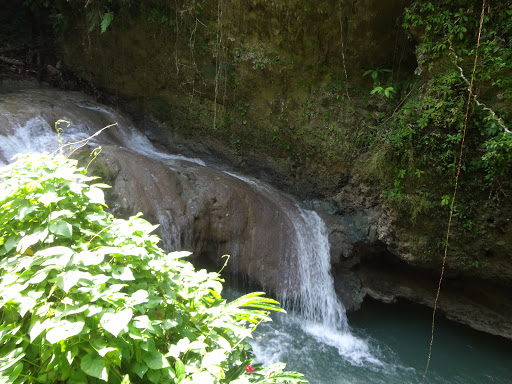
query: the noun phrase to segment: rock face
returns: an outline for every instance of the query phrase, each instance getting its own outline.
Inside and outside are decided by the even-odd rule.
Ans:
[[[259,181],[221,170],[224,166],[203,146],[199,151],[217,170],[200,166],[201,161],[161,152],[141,134],[129,129],[131,121],[81,94],[37,88],[30,89],[30,84],[4,82],[1,87],[0,140],[1,160],[5,162],[18,150],[26,151],[57,148],[58,138],[53,129],[55,121],[63,119],[70,123],[70,127],[61,124],[63,140],[78,141],[94,133],[98,128],[117,122],[118,126],[105,131],[78,155],[84,165],[90,161],[89,152],[95,147],[102,146],[102,152],[91,166],[91,171],[113,187],[106,191],[110,208],[117,216],[127,216],[142,212],[149,221],[161,223],[159,230],[165,249],[190,249],[197,259],[208,258],[220,269],[225,260],[221,256],[225,254],[232,255],[226,268],[248,276],[269,291],[293,290],[297,281],[294,271],[295,224],[300,215],[295,201],[290,197]],[[396,234],[393,209],[383,204],[379,192],[357,179],[349,179],[334,197],[328,200],[310,202],[311,207],[321,213],[328,227],[332,269],[338,294],[348,310],[356,310],[367,295],[380,300],[391,302],[401,298],[432,306],[439,274],[418,267],[411,267],[407,248]],[[438,308],[447,317],[487,332],[511,338],[512,299],[503,285],[472,277],[455,278],[448,270]],[[146,131],[152,127],[146,122]],[[186,152],[192,149],[181,146]]]
[[[282,283],[294,279],[286,274],[294,272],[284,268],[286,257],[290,255],[294,231],[290,216],[294,209],[294,201],[273,191],[260,190],[255,181],[248,183],[228,174],[203,167],[183,164],[170,167],[126,151],[108,149],[109,153],[103,160],[108,168],[118,170],[112,174],[113,186],[111,194],[111,208],[114,213],[124,215],[145,212],[148,220],[159,223],[164,246],[168,249],[188,249],[193,251],[195,258],[209,257],[220,268],[225,260],[220,256],[230,254],[226,269],[249,276],[265,288],[277,292],[283,289]]]
[[[201,161],[159,152],[141,133],[133,129],[128,120],[79,93],[68,93],[47,89],[26,89],[18,93],[4,87],[2,95],[3,103],[0,109],[5,120],[0,125],[0,146],[4,161],[17,151],[28,152],[46,150],[52,151],[57,148],[59,139],[52,127],[58,119],[66,120],[70,124],[61,133],[62,140],[76,142],[93,134],[100,127],[117,122],[115,126],[97,136],[77,154],[85,166],[90,160],[89,152],[101,144],[102,152],[89,166],[93,174],[99,175],[113,187],[106,192],[110,210],[118,216],[130,216],[142,211],[149,221],[160,224],[159,232],[166,250],[192,250],[196,258],[208,257],[220,268],[225,261],[221,255],[230,254],[227,270],[247,275],[266,289],[279,293],[298,289],[296,273],[297,257],[295,225],[301,213],[295,200],[267,185],[235,174],[202,166]],[[70,153],[66,146],[63,153]]]
[[[334,196],[348,179],[354,154],[366,148],[371,138],[363,132],[363,117],[379,111],[374,99],[364,101],[375,84],[371,76],[362,76],[368,70],[383,68],[412,73],[415,67],[413,48],[397,21],[404,5],[402,0],[344,0],[298,1],[226,0],[221,2],[172,2],[139,17],[120,9],[106,33],[90,32],[82,17],[76,17],[60,47],[63,64],[98,88],[114,94],[140,119],[150,115],[166,125],[158,134],[163,144],[170,145],[178,138],[190,137],[206,145],[214,139],[228,148],[233,161],[249,174],[265,177],[269,172],[279,187],[305,198]],[[382,72],[380,81],[391,81],[386,72]]]
[[[402,241],[396,232],[395,215],[390,207],[380,202],[379,194],[360,181],[352,180],[333,199],[337,206],[337,215],[331,216],[332,259],[336,290],[348,310],[357,310],[366,296],[385,302],[395,302],[399,299],[404,299],[433,308],[438,287],[441,269],[429,266],[410,253],[408,245]],[[469,273],[456,273],[448,267],[445,272],[437,305],[438,313],[450,319],[482,331],[512,339],[512,296],[505,276],[508,269],[504,268],[502,276],[495,279],[488,279]]]

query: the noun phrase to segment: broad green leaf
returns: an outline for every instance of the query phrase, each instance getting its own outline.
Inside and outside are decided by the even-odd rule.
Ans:
[[[57,286],[62,289],[65,293],[68,293],[71,288],[75,286],[78,282],[81,276],[80,272],[78,271],[73,270],[60,274],[57,278]]]
[[[51,345],[60,341],[76,335],[80,333],[84,326],[84,322],[80,320],[74,322],[70,322],[66,320],[60,320],[57,324],[57,326],[49,330],[46,335],[46,339]]]
[[[147,371],[148,371],[148,367],[147,364],[144,363],[134,362],[131,367],[134,372],[142,379]]]
[[[69,262],[71,258],[71,254],[62,254],[64,255],[45,260],[41,265],[44,266],[50,266],[65,267]]]
[[[8,325],[4,325],[0,326],[0,340],[4,339],[5,340],[10,337],[12,337],[16,335],[21,328],[21,325],[16,326],[12,323]],[[6,339],[3,338],[6,337]],[[1,351],[0,351],[0,352],[4,353]]]
[[[22,284],[13,284],[3,289],[2,296],[3,296],[10,299],[18,298],[21,296],[21,292],[25,290],[28,286],[28,285],[29,284],[26,283]]]
[[[72,305],[72,302],[71,304],[67,304],[64,306],[59,306],[55,311],[55,316],[67,316],[75,314],[84,312],[89,309],[90,305],[89,304],[79,305]]]
[[[14,274],[7,274],[9,275],[5,275],[0,278],[0,285],[2,288],[6,286],[10,285],[18,280],[19,276]]]
[[[87,313],[87,317],[95,316],[96,315],[104,311],[104,308],[100,306],[94,305],[89,305]]]
[[[251,330],[228,321],[217,319],[211,323],[211,326],[215,327],[226,328],[232,330],[237,336],[242,338],[251,337]]]
[[[214,350],[212,351],[207,353],[203,356],[202,365],[203,367],[207,367],[211,365],[218,365],[224,360],[226,356],[223,350]]]
[[[143,357],[144,362],[145,362],[150,369],[156,370],[169,367],[170,366],[168,361],[163,354],[157,351],[152,351],[154,352],[144,352]]]
[[[186,251],[176,251],[168,254],[165,256],[170,260],[172,260],[190,256],[193,253]]]
[[[169,329],[177,326],[178,324],[176,321],[168,319],[163,319],[161,325],[164,330],[169,330]]]
[[[16,383],[16,380],[22,372],[24,367],[24,365],[22,361],[18,361],[11,372],[10,373],[8,378],[7,383]]]
[[[1,372],[7,371],[6,370],[11,367],[24,357],[25,357],[25,352],[24,354],[23,348],[18,348],[11,350],[7,355],[0,358],[0,379],[2,375]]]
[[[136,328],[143,329],[148,328],[150,325],[150,321],[148,316],[144,315],[143,316],[139,316],[134,318],[134,325]]]
[[[23,221],[25,217],[37,209],[37,206],[33,205],[29,206],[27,206],[21,207],[18,211],[18,219],[21,221]]]
[[[32,285],[36,285],[40,283],[46,279],[50,271],[50,269],[46,269],[46,268],[35,273],[27,282],[27,283]]]
[[[39,242],[39,241],[43,241],[47,236],[48,234],[47,230],[46,230],[40,229],[42,230],[35,231],[33,234],[22,237],[20,241],[17,246],[17,251],[21,254],[25,253],[26,250],[33,245]]]
[[[67,255],[71,256],[73,254],[73,250],[67,247],[61,246],[55,246],[57,247],[52,247],[36,252],[34,256],[44,256],[42,257],[61,255]]]
[[[161,372],[160,370],[156,370],[150,369],[147,375],[148,378],[151,382],[156,384],[159,383],[161,376]],[[197,383],[199,384],[199,382]]]
[[[81,364],[80,366],[83,372],[90,376],[106,381],[108,381],[108,371],[106,361],[102,357],[91,355],[93,354],[88,354],[81,359]]]
[[[233,367],[225,374],[225,378],[226,382],[230,383],[235,380],[242,375],[248,362],[247,363],[241,364]]]
[[[104,33],[108,27],[111,23],[114,18],[114,13],[110,11],[109,12],[105,12],[101,17],[101,33]]]
[[[53,221],[62,216],[69,217],[73,217],[73,213],[71,211],[67,210],[61,210],[53,212],[52,212],[49,217],[49,221]]]
[[[19,301],[19,312],[21,317],[25,316],[26,313],[30,310],[34,308],[38,302],[40,298],[44,293],[43,289],[38,291],[29,291],[24,295],[21,296],[18,301]]]
[[[203,371],[193,375],[192,380],[193,383],[210,384],[214,384],[215,381],[213,376],[207,371]]]
[[[97,351],[100,356],[103,357],[107,354],[107,353],[116,351],[119,352],[119,349],[110,347],[103,347]]]
[[[180,376],[185,374],[185,367],[183,362],[178,358],[177,357],[175,364],[175,370],[177,378],[180,378]]]
[[[116,313],[109,313],[111,312],[104,313],[100,321],[101,326],[115,337],[117,337],[120,332],[126,327],[132,318],[133,313],[132,309],[128,308],[123,310]]]
[[[101,285],[107,282],[111,277],[107,276],[103,274],[97,274],[95,275],[90,277],[89,279],[96,285]],[[82,277],[80,278],[84,278],[86,277]]]
[[[66,356],[67,359],[70,366],[73,362],[75,357],[78,355],[79,351],[78,347],[76,345],[72,347],[71,348],[71,349],[67,351]]]
[[[199,351],[201,353],[208,347],[210,347],[207,344],[201,341],[197,340],[191,342],[189,346],[188,345],[189,350]]]
[[[97,265],[103,262],[104,258],[104,254],[97,251],[93,252],[87,251],[85,251],[78,254],[77,257],[79,257],[80,262],[85,266]]]
[[[223,337],[213,332],[210,335],[210,336],[220,347],[226,351],[230,352],[232,348],[231,345],[228,340],[227,340]]]
[[[84,192],[84,195],[88,197],[91,203],[105,205],[104,196],[104,194],[102,190],[98,188],[92,187],[90,189]]]
[[[64,198],[65,197],[60,197],[54,192],[47,192],[39,196],[38,200],[46,206],[50,205],[52,203],[56,203]]]
[[[166,356],[170,356],[176,358],[178,358],[180,354],[185,352],[189,350],[190,342],[190,341],[187,337],[183,337],[185,338],[180,339],[176,344],[169,347],[169,351],[166,355]]]
[[[112,272],[112,276],[117,279],[119,280],[126,281],[135,280],[134,276],[130,268],[128,267],[120,267],[118,268]]]
[[[63,220],[60,220],[55,223],[50,224],[49,228],[52,233],[63,236],[67,238],[71,238],[72,236],[72,226],[67,222]]]
[[[7,240],[4,245],[5,251],[8,252],[10,251],[17,246],[21,238],[21,236],[10,236]]]
[[[130,304],[135,306],[140,304],[145,303],[148,301],[148,292],[145,290],[140,289],[133,293],[130,297]]]

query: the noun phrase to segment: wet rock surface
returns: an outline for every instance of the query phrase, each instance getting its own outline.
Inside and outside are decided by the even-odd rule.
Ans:
[[[142,134],[136,135],[128,129],[131,121],[79,93],[61,92],[46,88],[11,85],[4,83],[1,89],[0,140],[3,162],[8,160],[17,144],[28,150],[40,149],[40,142],[29,142],[36,137],[57,146],[58,138],[53,129],[56,120],[64,119],[70,122],[69,137],[78,140],[92,134],[102,127],[117,122],[117,126],[105,131],[98,140],[83,148],[77,156],[85,166],[90,160],[89,152],[101,145],[102,151],[89,170],[113,186],[106,192],[110,211],[119,216],[127,216],[142,212],[149,221],[160,223],[159,231],[165,249],[190,249],[197,260],[207,258],[220,268],[224,263],[223,254],[229,254],[228,270],[248,276],[267,290],[277,292],[284,287],[291,289],[297,282],[291,271],[296,260],[290,252],[293,247],[294,216],[289,214],[298,208],[293,198],[255,179],[246,178],[228,170],[230,161],[216,160],[207,146],[201,152],[204,161],[216,165],[218,169],[203,167],[200,160],[186,161],[180,154],[170,155],[162,152],[157,137],[153,137],[154,146]],[[382,203],[378,193],[363,183],[351,178],[331,199],[306,203],[320,213],[327,225],[331,250],[332,273],[338,295],[348,310],[357,310],[366,296],[389,302],[402,298],[432,307],[437,287],[437,270],[410,264],[408,249],[396,235],[392,211]],[[446,317],[492,334],[512,338],[512,300],[509,286],[486,279],[448,272],[441,293],[438,309]],[[148,148],[154,158],[145,157],[142,148]],[[82,124],[80,137],[73,124]],[[140,151],[127,150],[130,145]],[[182,146],[188,150],[192,154],[190,146]],[[29,130],[29,124],[37,123]]]

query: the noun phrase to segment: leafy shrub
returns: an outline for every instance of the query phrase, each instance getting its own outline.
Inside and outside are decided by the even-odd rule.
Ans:
[[[76,162],[62,156],[30,155],[19,157],[16,162],[0,170],[1,189],[0,194],[0,382],[5,383],[150,383],[267,383],[304,382],[301,374],[283,372],[284,364],[279,364],[266,368],[252,364],[252,351],[246,340],[259,322],[269,320],[268,311],[282,311],[274,300],[253,292],[227,304],[221,297],[222,282],[218,274],[195,270],[191,264],[182,259],[188,252],[164,253],[157,245],[159,238],[150,233],[156,228],[138,216],[125,220],[119,220],[103,210],[103,184],[89,184],[93,179],[76,167]]]
[[[439,132],[447,137],[431,154],[435,163],[447,163],[443,159],[445,148],[451,145],[451,137],[461,132],[464,122],[465,105],[474,62],[481,15],[481,4],[466,0],[448,0],[444,1],[414,1],[405,11],[403,26],[418,39],[417,55],[420,68],[433,78],[426,83],[430,93],[428,98],[409,101],[401,109],[400,113],[411,113],[411,118],[402,120],[399,126],[418,125],[413,139],[416,144]],[[483,175],[481,188],[503,195],[512,185],[510,181],[512,154],[510,127],[511,122],[509,110],[512,97],[512,6],[509,1],[498,0],[490,7],[485,7],[476,68],[468,129],[470,142],[467,153],[469,171]],[[414,110],[422,111],[419,121]],[[422,148],[415,148],[419,153]]]

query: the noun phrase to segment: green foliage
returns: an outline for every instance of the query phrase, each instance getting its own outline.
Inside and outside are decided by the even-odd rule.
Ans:
[[[423,174],[428,178],[443,180],[432,197],[437,201],[452,188],[464,124],[469,84],[473,67],[481,9],[473,1],[461,0],[444,1],[414,1],[405,13],[404,25],[418,41],[418,61],[420,71],[428,73],[421,81],[415,80],[402,106],[395,111],[386,138],[393,149],[391,162],[395,170],[393,194],[398,195],[408,191],[421,190]],[[490,8],[486,8],[473,91],[477,98],[471,105],[463,168],[474,187],[500,194],[512,186],[512,135],[503,128],[511,121],[505,106],[512,94],[512,14],[510,2],[498,1]],[[420,173],[420,181],[413,176],[417,169]],[[376,77],[375,71],[367,71]],[[371,92],[384,92],[380,89]]]
[[[381,85],[381,78],[384,73],[389,73],[393,72],[389,69],[382,69],[378,68],[378,69],[366,71],[363,75],[364,76],[370,75],[374,83],[374,87],[370,93],[372,95],[376,93],[380,94],[388,99],[392,98],[393,93],[396,93],[395,88],[391,86]]]
[[[386,97],[387,98],[391,98],[393,93],[397,93],[396,92],[393,87],[388,87],[384,88],[381,86],[377,86],[369,93],[372,94],[372,95],[376,93]]]
[[[159,238],[150,233],[156,228],[138,216],[125,220],[118,220],[104,210],[103,184],[91,184],[94,178],[86,176],[84,171],[76,168],[76,163],[61,156],[31,155],[20,156],[15,163],[0,169],[0,205],[0,382],[5,383],[213,383],[281,383],[304,382],[300,374],[283,371],[285,365],[279,364],[266,368],[255,365],[254,370],[245,368],[252,362],[251,348],[245,341],[260,322],[269,320],[268,311],[282,311],[275,300],[262,297],[262,293],[251,293],[228,303],[220,296],[222,285],[218,274],[194,270],[193,266],[182,259],[188,252],[164,253],[157,245]]]
[[[498,1],[485,9],[479,52],[479,60],[477,64],[473,90],[479,102],[472,105],[471,118],[469,129],[472,133],[478,132],[481,138],[479,146],[480,155],[472,157],[471,164],[474,170],[483,170],[485,181],[485,187],[497,190],[511,186],[510,175],[512,160],[511,134],[505,131],[505,126],[510,123],[509,112],[506,106],[512,98],[512,5],[507,1]],[[473,1],[459,0],[438,2],[414,2],[410,8],[406,10],[404,26],[421,35],[421,41],[418,58],[420,66],[433,69],[443,63],[445,73],[436,78],[440,98],[449,103],[467,95],[476,49],[476,40],[480,18],[480,9]],[[444,120],[455,123],[453,116],[459,115],[456,120],[461,125],[461,114],[446,108],[444,114],[435,104],[433,112],[439,114],[439,121]]]
[[[379,76],[385,73],[391,73],[391,70],[389,69],[384,69],[378,68],[378,69],[366,71],[363,75],[364,76],[370,75],[374,82],[377,83],[379,82]]]
[[[427,234],[421,244],[411,239],[410,243],[416,253],[424,252],[431,261],[440,254],[446,237],[446,228],[439,225],[439,220],[446,220],[453,195],[465,123],[469,86],[473,70],[481,12],[481,3],[467,0],[425,1],[412,1],[405,13],[404,26],[416,44],[418,64],[415,75],[401,83],[396,83],[398,105],[389,106],[389,116],[380,127],[374,150],[376,175],[385,183],[384,194],[397,210],[400,224],[408,228],[412,224],[421,232]],[[453,214],[450,247],[452,267],[464,269],[486,267],[483,258],[473,259],[468,252],[468,243],[487,242],[490,249],[495,238],[487,220],[491,212],[499,212],[502,208],[501,198],[512,191],[512,141],[510,112],[512,105],[512,8],[509,1],[498,0],[486,8],[469,111],[457,198]],[[378,79],[382,74],[367,70],[366,75]],[[373,84],[383,88],[373,92],[378,93],[385,89],[385,85]]]

